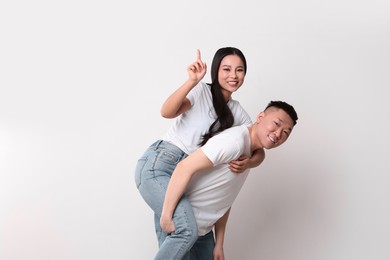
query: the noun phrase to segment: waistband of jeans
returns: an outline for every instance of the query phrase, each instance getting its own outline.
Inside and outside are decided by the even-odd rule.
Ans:
[[[171,151],[177,153],[184,155],[188,155],[178,147],[175,145],[167,141],[161,140],[157,140],[157,141],[153,143],[150,147],[155,149],[159,149],[157,148],[162,147]]]

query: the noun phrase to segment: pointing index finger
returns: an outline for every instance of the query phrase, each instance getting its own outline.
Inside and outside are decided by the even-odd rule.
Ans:
[[[200,60],[201,60],[201,54],[199,49],[197,49],[197,59]]]

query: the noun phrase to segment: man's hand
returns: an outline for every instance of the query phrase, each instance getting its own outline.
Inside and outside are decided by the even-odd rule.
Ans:
[[[170,234],[175,231],[175,227],[173,221],[171,217],[165,217],[163,214],[160,219],[160,225],[162,229],[166,234]]]
[[[221,247],[215,246],[213,252],[214,260],[225,260],[223,248]]]
[[[248,167],[248,164],[250,157],[245,156],[241,156],[236,160],[234,160],[229,163],[229,168],[232,172],[237,173],[241,173],[245,171]]]

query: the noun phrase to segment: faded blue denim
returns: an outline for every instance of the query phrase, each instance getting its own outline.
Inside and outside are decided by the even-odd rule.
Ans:
[[[154,260],[179,260],[188,259],[188,254],[186,254],[191,248],[198,238],[196,220],[193,213],[191,205],[185,196],[180,199],[173,216],[175,231],[169,235],[162,232],[160,225],[160,218],[165,195],[170,178],[177,164],[187,156],[182,150],[166,141],[159,140],[151,145],[144,153],[138,161],[136,166],[135,175],[135,180],[138,190],[145,201],[151,208],[155,214],[154,218],[156,233],[159,245],[159,250]]]

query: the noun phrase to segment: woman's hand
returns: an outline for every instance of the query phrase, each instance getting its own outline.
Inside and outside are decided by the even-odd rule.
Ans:
[[[187,70],[189,75],[189,80],[191,80],[197,83],[202,80],[205,74],[206,74],[207,68],[206,63],[201,60],[201,56],[199,48],[197,51],[197,58],[195,62],[188,66]]]

